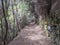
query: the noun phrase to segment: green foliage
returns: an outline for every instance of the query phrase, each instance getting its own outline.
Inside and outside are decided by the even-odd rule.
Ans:
[[[54,41],[58,44],[60,41],[60,9],[58,10],[56,10],[51,16],[51,22],[50,20],[51,24],[53,22],[52,26],[55,25],[56,25],[56,28],[53,30],[52,31],[50,34],[50,35],[53,40]]]
[[[8,31],[7,38],[7,42],[11,41],[13,38],[17,36],[18,32],[18,30],[21,30],[17,28],[22,28],[26,26],[28,24],[30,23],[28,22],[32,22],[30,21],[34,19],[34,16],[30,14],[30,11],[28,10],[29,6],[28,2],[27,2],[24,0],[10,0],[10,3],[7,9],[8,13],[7,11],[6,14],[7,12],[6,17],[8,25],[8,29],[7,33]],[[4,39],[5,33],[6,32],[5,23],[4,16],[1,16],[0,21],[0,36],[3,40]]]
[[[52,16],[51,14],[51,20],[56,24],[60,24],[60,10],[56,10],[53,14]]]
[[[58,10],[54,13],[56,13],[55,16],[55,21],[58,25],[60,22],[60,10]]]

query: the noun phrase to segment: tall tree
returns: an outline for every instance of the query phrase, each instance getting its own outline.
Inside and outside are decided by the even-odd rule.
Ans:
[[[2,5],[3,15],[5,22],[5,30],[6,30],[4,38],[4,45],[7,45],[7,39],[8,27],[8,22],[6,16],[8,16],[8,7],[9,5],[8,0],[1,0]]]

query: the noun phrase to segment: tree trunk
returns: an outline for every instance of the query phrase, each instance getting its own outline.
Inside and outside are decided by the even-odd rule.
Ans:
[[[4,37],[4,45],[7,45],[7,39],[8,27],[8,23],[6,17],[6,15],[8,15],[7,3],[7,0],[5,0],[5,9],[4,6],[4,0],[1,0],[2,4],[3,15],[5,20],[5,23],[6,33]]]

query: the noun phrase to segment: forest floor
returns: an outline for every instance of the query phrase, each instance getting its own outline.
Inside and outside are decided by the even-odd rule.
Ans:
[[[15,39],[8,44],[9,45],[54,45],[51,40],[50,38],[46,37],[44,33],[40,27],[41,26],[34,25],[31,25],[27,26],[23,29],[20,31],[19,35],[15,38],[13,38]]]

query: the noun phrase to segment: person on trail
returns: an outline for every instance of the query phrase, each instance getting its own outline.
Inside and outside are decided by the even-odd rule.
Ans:
[[[51,25],[47,25],[48,36],[49,38],[51,31],[52,33]]]

